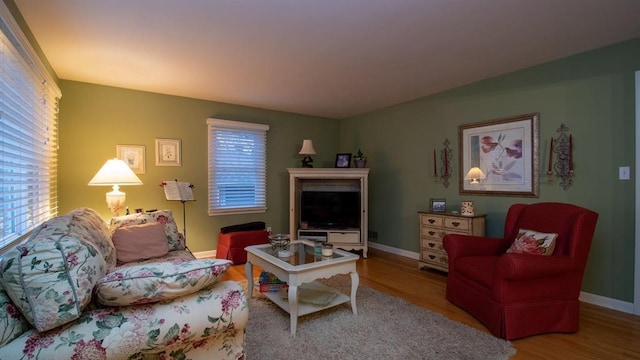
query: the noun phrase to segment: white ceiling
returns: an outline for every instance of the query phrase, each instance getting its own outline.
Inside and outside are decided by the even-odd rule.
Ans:
[[[59,78],[64,79],[332,118],[343,118],[361,114],[494,76],[640,36],[640,0],[14,0]]]

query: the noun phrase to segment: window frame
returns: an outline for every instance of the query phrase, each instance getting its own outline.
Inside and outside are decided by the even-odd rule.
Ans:
[[[267,139],[268,125],[219,119],[209,118],[207,122],[208,143],[208,216],[259,213],[267,212]],[[232,161],[231,157],[220,157],[216,133],[223,136],[225,132],[229,132],[233,135],[244,134],[248,137],[253,138],[250,142],[257,140],[260,142],[257,155],[250,157],[251,161],[259,161],[255,168],[250,168],[249,163],[245,166],[234,163],[234,168],[225,170],[218,163],[228,162]],[[247,188],[239,188],[235,182],[233,186],[222,187],[220,177],[237,177],[244,178],[252,176],[252,172],[257,178],[247,182]],[[253,190],[253,202],[240,198],[243,196],[250,197]],[[224,192],[228,192],[230,196],[220,196]],[[247,147],[246,143],[239,144]]]
[[[52,76],[14,18],[6,4],[2,1],[0,8],[0,91],[3,95],[0,99],[0,113],[3,132],[0,136],[0,174],[3,178],[0,194],[0,254],[9,249],[14,244],[21,241],[43,222],[56,216],[58,211],[57,196],[58,102],[61,97],[61,92]]]

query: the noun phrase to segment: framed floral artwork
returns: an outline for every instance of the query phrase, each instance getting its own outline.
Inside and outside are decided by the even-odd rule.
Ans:
[[[512,117],[462,125],[459,128],[460,160],[460,194],[535,197],[539,197],[539,113],[532,113]],[[464,177],[471,169],[477,167],[483,172],[472,180]]]
[[[158,138],[155,139],[156,151],[156,166],[181,166],[181,139],[164,139]]]
[[[137,174],[145,174],[146,170],[145,163],[145,145],[116,145],[117,158],[126,162],[133,171]]]

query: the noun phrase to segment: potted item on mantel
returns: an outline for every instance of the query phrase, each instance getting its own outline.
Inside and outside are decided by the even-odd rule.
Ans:
[[[357,168],[366,168],[367,158],[366,156],[359,148],[356,154],[353,159],[354,165]]]

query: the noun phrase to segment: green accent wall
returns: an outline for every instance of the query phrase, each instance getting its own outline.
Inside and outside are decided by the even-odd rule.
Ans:
[[[592,209],[600,214],[583,286],[585,292],[633,303],[635,206],[635,71],[640,69],[640,38],[630,41],[468,85],[343,121],[340,128],[341,150],[360,148],[367,154],[370,169],[369,230],[377,233],[375,241],[388,246],[419,252],[417,211],[427,209],[429,198],[446,198],[448,211],[459,210],[461,200],[474,200],[476,212],[487,214],[487,236],[502,236],[506,211],[511,204],[548,201],[572,203]],[[526,198],[487,196],[460,196],[459,191],[459,152],[458,129],[460,125],[534,112],[540,113],[540,189],[538,198]],[[546,184],[549,142],[563,122],[573,136],[575,172],[572,185],[566,192],[557,183]],[[433,181],[433,148],[442,149],[446,138],[452,143],[454,174],[447,188]],[[632,166],[632,181],[618,180],[618,166]]]
[[[77,207],[87,206],[95,209],[106,219],[112,217],[105,203],[105,195],[111,187],[86,186],[89,181],[107,160],[116,156],[116,145],[144,145],[146,149],[146,173],[138,175],[144,184],[140,186],[122,186],[121,190],[127,194],[126,204],[132,212],[134,208],[155,209],[169,209],[173,211],[180,230],[184,229],[182,205],[179,201],[166,201],[161,182],[167,180],[187,181],[193,183],[196,202],[186,202],[187,243],[193,252],[215,250],[219,229],[224,226],[253,221],[264,221],[276,232],[288,232],[288,167],[300,167],[302,157],[298,155],[303,139],[312,139],[318,155],[313,157],[316,167],[332,167],[338,147],[339,120],[312,117],[193,99],[91,84],[62,80],[60,84],[63,96],[60,103],[60,136],[58,188],[60,214],[65,213]],[[264,214],[208,216],[207,211],[207,132],[206,119],[210,117],[237,121],[252,122],[269,125],[267,151],[267,210]],[[182,139],[182,167],[160,167],[155,165],[155,138]]]

